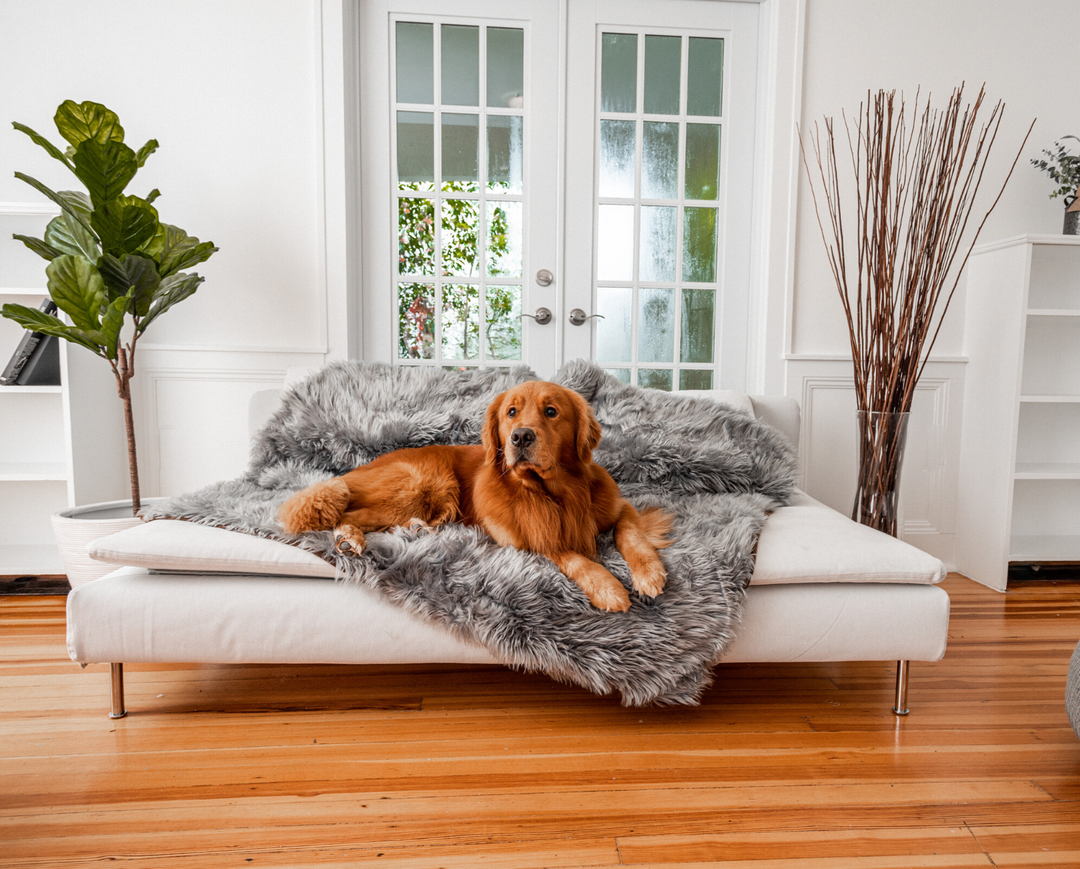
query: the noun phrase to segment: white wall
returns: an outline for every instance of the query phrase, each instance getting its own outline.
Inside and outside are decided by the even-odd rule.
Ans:
[[[321,214],[321,38],[318,4],[301,0],[189,0],[181,3],[138,0],[51,0],[47,4],[0,0],[0,203],[44,202],[37,192],[11,176],[18,169],[57,189],[82,189],[75,177],[9,124],[15,119],[63,145],[51,117],[64,99],[100,101],[118,113],[133,149],[152,137],[161,143],[129,188],[142,195],[157,186],[160,217],[218,245],[220,251],[197,270],[207,278],[197,293],[150,327],[139,346],[141,365],[134,385],[144,492],[177,491],[239,473],[246,462],[245,405],[250,391],[281,380],[288,365],[322,362],[328,345]],[[8,219],[0,256],[27,267],[44,283],[43,262],[11,239]],[[17,231],[39,234],[37,224]]]
[[[992,202],[1033,118],[1039,118],[1003,196],[980,237],[981,242],[1027,233],[1057,233],[1061,231],[1062,200],[1049,200],[1050,181],[1028,163],[1065,134],[1080,135],[1080,98],[1075,97],[1075,35],[1080,32],[1080,4],[1066,0],[1044,0],[1036,4],[1017,4],[1008,0],[906,0],[902,3],[869,3],[864,0],[807,0],[801,118],[804,132],[827,116],[854,115],[870,90],[897,89],[912,105],[917,87],[942,106],[954,87],[963,83],[972,101],[985,81],[988,98],[980,117],[999,99],[1005,101],[1005,115],[980,195],[985,208]],[[811,493],[840,510],[849,511],[855,481],[854,401],[848,336],[837,291],[829,270],[804,171],[800,178],[795,275],[786,389],[804,404],[804,482]],[[965,362],[963,358],[964,284],[962,280],[933,354],[939,361],[928,368],[915,401],[902,487],[906,538],[951,562]]]
[[[135,190],[161,187],[161,216],[222,248],[201,270],[208,279],[196,296],[174,310],[150,331],[137,383],[141,460],[146,491],[175,492],[238,473],[245,461],[244,404],[252,391],[280,380],[288,366],[320,364],[340,331],[341,281],[340,199],[332,184],[324,191],[323,154],[344,154],[342,143],[322,133],[340,121],[341,82],[323,82],[323,56],[340,56],[341,46],[323,43],[320,0],[53,0],[48,3],[0,1],[0,204],[41,200],[11,176],[16,168],[62,187],[65,170],[5,124],[16,119],[53,136],[52,112],[64,98],[102,101],[120,114],[136,147],[151,136],[162,144],[135,182]],[[1080,30],[1080,5],[1073,0],[1046,0],[1030,5],[1004,0],[913,0],[892,4],[850,0],[807,0],[801,117],[804,126],[824,116],[854,111],[869,89],[897,88],[912,96],[918,85],[938,99],[965,80],[972,97],[985,80],[990,100],[1005,99],[1006,117],[988,174],[986,192],[1001,178],[1033,116],[1040,120],[983,239],[1060,230],[1060,206],[1047,198],[1050,183],[1027,162],[1064,133],[1080,134],[1075,91],[1075,36]],[[810,492],[846,511],[854,480],[854,407],[846,331],[803,178],[797,212],[796,264],[785,351],[786,390],[804,403],[804,472]],[[917,402],[904,488],[908,537],[949,560],[964,373],[961,294],[951,313]],[[0,265],[12,255],[34,258],[0,239]]]

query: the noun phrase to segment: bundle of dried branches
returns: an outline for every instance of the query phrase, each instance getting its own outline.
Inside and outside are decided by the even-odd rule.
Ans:
[[[1003,103],[997,102],[983,126],[976,121],[986,93],[981,89],[973,105],[963,106],[963,86],[954,90],[945,110],[932,109],[928,101],[920,113],[918,93],[910,118],[903,98],[882,90],[861,105],[854,126],[843,116],[853,176],[854,208],[855,241],[849,249],[845,237],[843,189],[851,195],[840,174],[832,118],[825,118],[824,150],[817,123],[811,141],[826,207],[824,218],[813,173],[802,148],[822,238],[846,316],[852,350],[857,404],[860,414],[860,475],[855,518],[896,535],[895,516],[886,496],[897,491],[902,433],[894,430],[901,422],[880,424],[872,415],[909,413],[914,392],[958,284],[960,274],[1022,151],[1023,143],[998,194],[973,234],[965,233],[1002,118]]]

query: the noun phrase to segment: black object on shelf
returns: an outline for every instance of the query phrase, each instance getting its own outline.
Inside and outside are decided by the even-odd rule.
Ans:
[[[27,332],[23,337],[0,377],[0,385],[60,385],[59,347],[57,338],[38,332]],[[40,310],[47,314],[55,314],[58,310],[56,304],[48,298],[41,303]]]

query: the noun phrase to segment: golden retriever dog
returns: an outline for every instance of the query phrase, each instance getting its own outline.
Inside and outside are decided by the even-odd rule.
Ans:
[[[613,528],[616,545],[629,566],[634,590],[651,598],[661,593],[667,576],[656,550],[666,547],[671,518],[657,508],[639,512],[623,498],[610,473],[592,461],[592,451],[601,439],[601,430],[587,402],[574,391],[552,383],[530,380],[500,394],[487,409],[480,445],[430,446],[393,451],[339,477],[313,485],[295,494],[280,507],[279,518],[287,534],[333,529],[338,551],[360,553],[365,547],[365,532],[382,531],[395,526],[427,527],[456,522],[482,527],[497,543],[545,555],[584,592],[594,606],[607,611],[627,611],[631,602],[624,585],[597,561],[597,535]]]

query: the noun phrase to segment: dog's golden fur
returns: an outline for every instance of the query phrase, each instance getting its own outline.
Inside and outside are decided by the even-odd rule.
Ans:
[[[631,604],[624,586],[596,560],[598,534],[613,528],[617,547],[627,561],[635,591],[652,598],[662,592],[666,575],[656,550],[666,547],[671,518],[656,508],[639,513],[621,495],[612,477],[590,456],[602,434],[589,405],[576,392],[548,382],[529,381],[500,394],[488,408],[483,426],[481,445],[425,447],[395,451],[334,479],[316,484],[294,495],[280,507],[279,517],[286,532],[293,534],[333,529],[339,551],[362,552],[366,533],[401,525],[437,526],[454,521],[481,527],[500,544],[543,554],[579,585],[595,607],[624,612]]]

